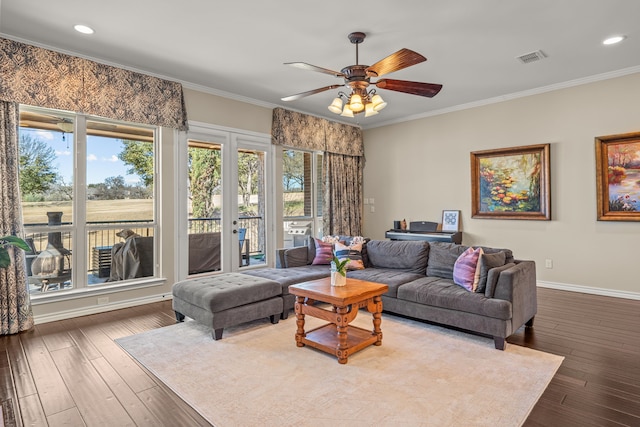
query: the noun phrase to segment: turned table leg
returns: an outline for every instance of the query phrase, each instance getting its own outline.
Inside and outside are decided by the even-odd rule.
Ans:
[[[380,296],[376,296],[373,300],[374,306],[375,308],[372,314],[373,318],[373,324],[374,328],[373,332],[377,337],[377,341],[373,344],[379,347],[382,343],[381,318],[382,308],[382,301]]]
[[[336,355],[340,364],[347,364],[349,353],[348,355],[347,341],[348,319],[347,315],[349,310],[348,307],[342,306],[341,307],[337,307],[336,322],[335,322],[337,330],[338,338],[338,346],[336,351]]]
[[[305,320],[305,316],[302,310],[304,304],[305,298],[301,296],[296,296],[295,308],[297,331],[295,337],[297,347],[302,347],[305,345],[302,340],[306,335],[304,330]]]

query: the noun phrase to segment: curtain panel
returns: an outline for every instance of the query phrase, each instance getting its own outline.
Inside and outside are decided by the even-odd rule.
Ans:
[[[22,209],[18,180],[19,157],[18,148],[18,134],[19,112],[17,103],[0,101],[0,237],[8,235],[23,235],[22,218]],[[29,329],[34,325],[28,287],[24,252],[9,245],[7,249],[12,259],[11,264],[6,268],[0,268],[0,335],[13,334]]]
[[[313,150],[353,156],[364,156],[362,132],[360,128],[331,121],[321,118],[276,107],[273,111],[272,134],[272,143],[293,148]]]
[[[293,148],[323,151],[323,231],[325,235],[361,235],[362,225],[362,186],[364,162],[364,150],[362,132],[360,128],[276,107],[273,112],[272,143]]]
[[[72,56],[6,39],[0,37],[0,100],[48,108],[60,109],[118,120],[187,130],[187,120],[181,83],[170,81]]]
[[[364,156],[349,156],[331,153],[326,153],[323,157],[324,166],[323,187],[323,231],[325,235],[337,235],[358,236],[362,234],[362,199]]]

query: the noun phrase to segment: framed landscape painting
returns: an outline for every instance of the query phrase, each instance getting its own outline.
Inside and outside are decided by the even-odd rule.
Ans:
[[[471,152],[472,217],[477,218],[540,220],[551,220],[550,197],[550,144],[535,145]]]
[[[596,149],[597,209],[598,221],[640,221],[640,132],[620,135],[605,136],[595,138]]]

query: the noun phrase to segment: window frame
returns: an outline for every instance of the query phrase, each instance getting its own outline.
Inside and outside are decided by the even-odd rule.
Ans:
[[[71,234],[73,255],[71,259],[72,288],[53,292],[31,292],[30,297],[34,305],[45,303],[86,297],[88,295],[97,295],[114,293],[146,287],[163,285],[166,281],[162,276],[160,261],[161,257],[161,245],[159,213],[162,205],[160,186],[161,144],[161,128],[157,126],[126,122],[82,114],[20,104],[20,113],[27,111],[52,115],[59,115],[72,118],[74,123],[73,140],[73,180],[72,221],[71,225],[50,226],[46,225],[32,226],[24,224],[25,235],[58,231]],[[143,128],[153,132],[154,180],[152,193],[153,201],[153,217],[151,221],[135,224],[152,230],[154,241],[153,275],[141,278],[96,284],[89,284],[88,277],[91,273],[88,268],[91,262],[91,250],[88,233],[92,231],[115,230],[123,229],[123,225],[89,224],[87,216],[87,149],[88,138],[92,136],[87,129],[87,121],[98,122],[128,127]],[[127,139],[125,136],[111,138]]]

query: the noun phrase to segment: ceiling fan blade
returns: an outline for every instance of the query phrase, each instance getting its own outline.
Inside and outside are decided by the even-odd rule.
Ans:
[[[389,79],[382,79],[375,83],[374,83],[378,88],[401,92],[428,97],[434,97],[441,89],[443,85],[437,84],[427,83]]]
[[[423,55],[408,49],[404,48],[371,65],[366,70],[369,75],[374,77],[379,76],[403,69],[427,60]]]
[[[312,90],[281,98],[282,101],[292,101],[300,99],[304,97],[323,92],[329,90],[339,88],[343,86],[344,85],[335,84],[337,85],[332,85]]]
[[[336,77],[344,77],[344,74],[340,72],[312,65],[307,63],[301,62],[293,62],[289,63],[285,63],[284,65],[289,65],[297,68],[314,71],[335,76]]]

